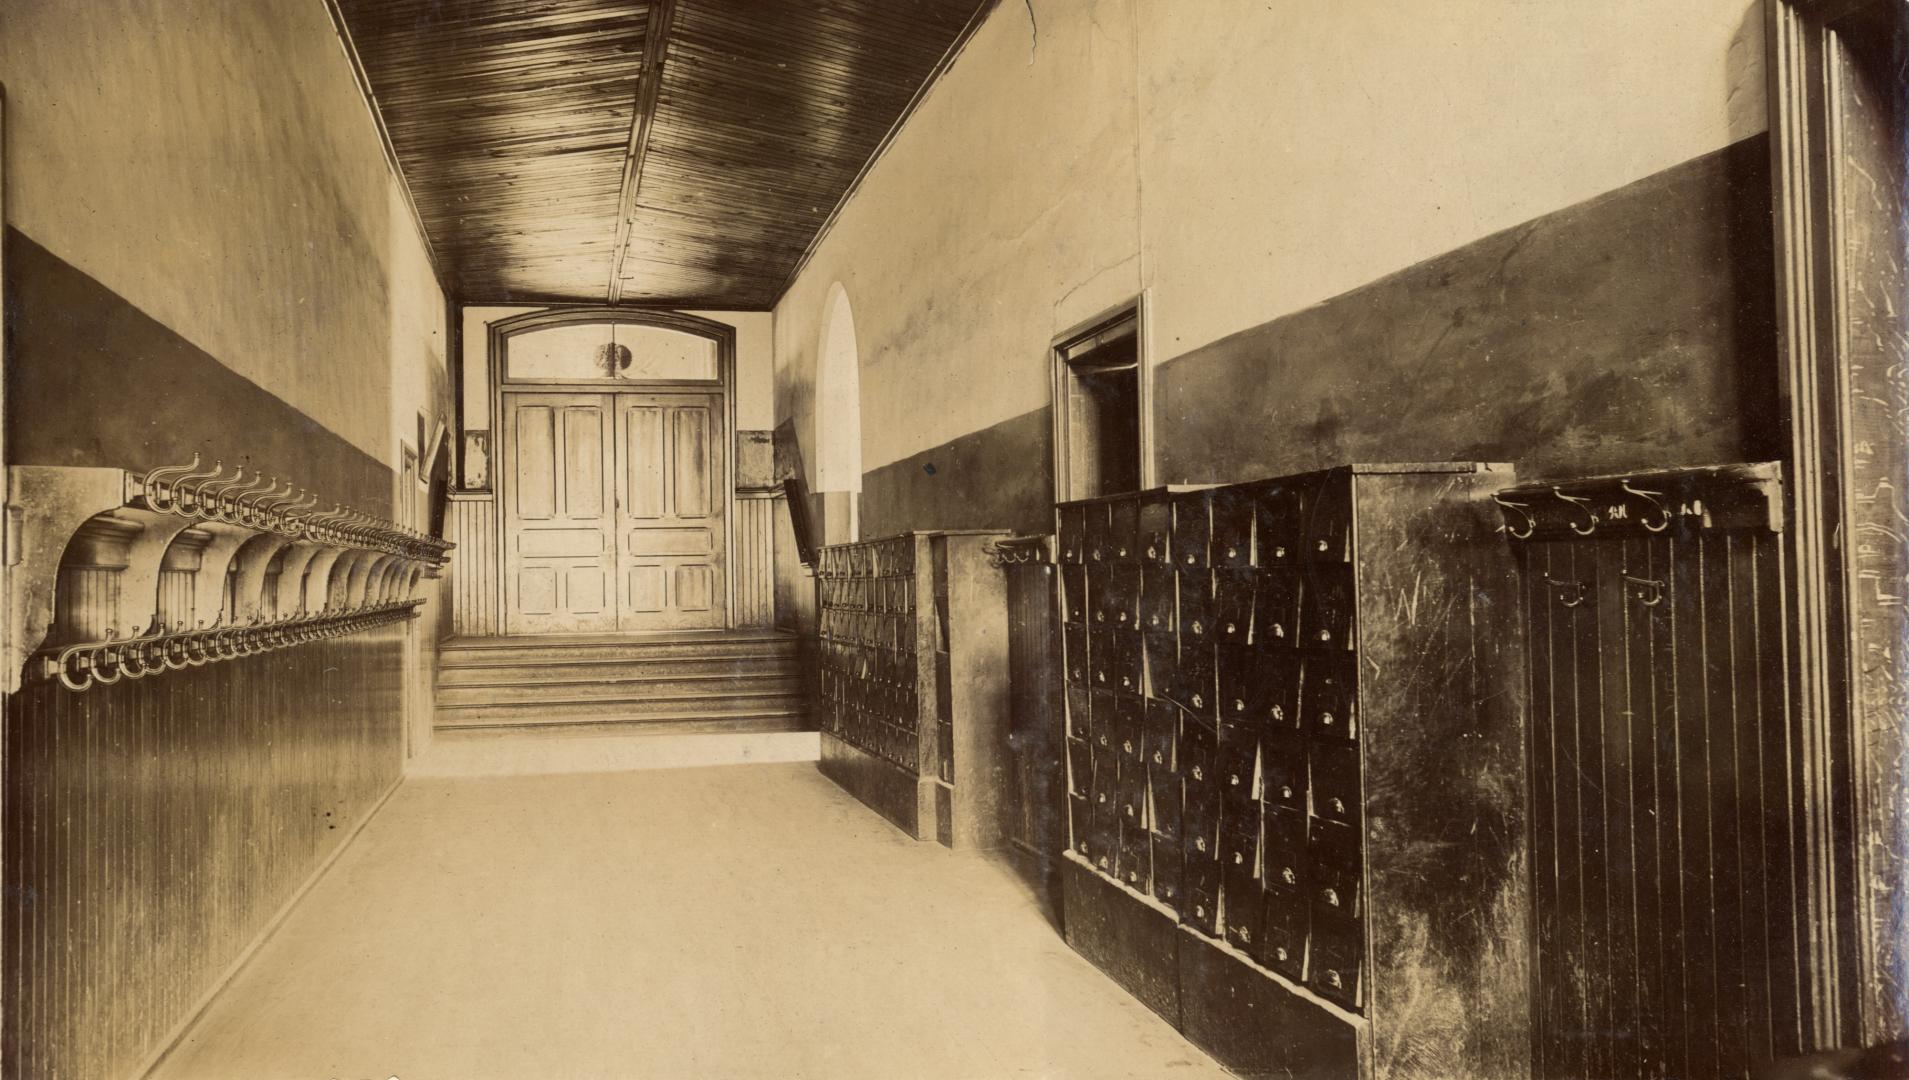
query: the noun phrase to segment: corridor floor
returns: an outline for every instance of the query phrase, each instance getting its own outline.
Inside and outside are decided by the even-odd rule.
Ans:
[[[160,1080],[574,1080],[595,1078],[887,1080],[1016,1077],[1224,1077],[1221,1068],[1068,949],[1027,890],[1000,864],[908,840],[804,763],[502,778],[408,779],[156,1073]]]

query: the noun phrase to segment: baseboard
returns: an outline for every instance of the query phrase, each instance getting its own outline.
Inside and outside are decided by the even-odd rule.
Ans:
[[[258,952],[276,933],[295,909],[378,814],[405,779],[402,772],[345,836],[280,907],[257,936],[212,983],[187,1013],[160,1042],[157,1047],[129,1076],[130,1080],[146,1080],[186,1038],[204,1016],[214,1001],[248,965]]]

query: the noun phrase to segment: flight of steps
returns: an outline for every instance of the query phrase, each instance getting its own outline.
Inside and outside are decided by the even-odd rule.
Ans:
[[[766,629],[631,636],[591,635],[452,639],[442,644],[436,698],[437,732],[570,728],[661,734],[801,731],[807,727],[805,691],[795,636]]]

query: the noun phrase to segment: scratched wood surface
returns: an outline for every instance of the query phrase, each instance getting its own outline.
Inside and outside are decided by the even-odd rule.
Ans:
[[[91,1080],[126,1076],[145,1059],[400,775],[401,625],[364,634],[73,693],[48,683],[34,683],[7,701],[4,856],[5,964],[4,1075],[24,1080]]]
[[[1909,716],[1909,666],[1902,653],[1909,634],[1903,599],[1909,584],[1909,512],[1902,487],[1909,472],[1909,340],[1903,313],[1909,290],[1902,260],[1905,177],[1900,142],[1903,102],[1872,80],[1892,73],[1885,55],[1880,64],[1850,63],[1837,86],[1843,97],[1839,223],[1845,250],[1848,400],[1850,559],[1849,593],[1857,798],[1861,801],[1864,831],[1858,838],[1864,898],[1861,933],[1871,968],[1865,981],[1868,1040],[1899,1038],[1908,1033],[1909,914],[1904,893],[1906,866],[1903,717]],[[1890,34],[1886,23],[1864,43],[1886,54]]]
[[[1531,823],[1534,902],[1535,1075],[1542,1078],[1746,1077],[1756,1066],[1799,1050],[1807,1022],[1802,950],[1807,898],[1794,731],[1784,707],[1781,664],[1783,582],[1776,533],[1748,530],[1615,534],[1526,544],[1524,615],[1530,652]]]

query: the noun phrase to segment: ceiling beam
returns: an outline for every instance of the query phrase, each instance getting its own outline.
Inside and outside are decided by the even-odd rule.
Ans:
[[[645,37],[645,52],[637,89],[635,110],[623,168],[613,254],[606,294],[608,304],[618,304],[621,298],[623,270],[628,252],[643,164],[660,90],[662,72],[676,0],[652,0]]]

